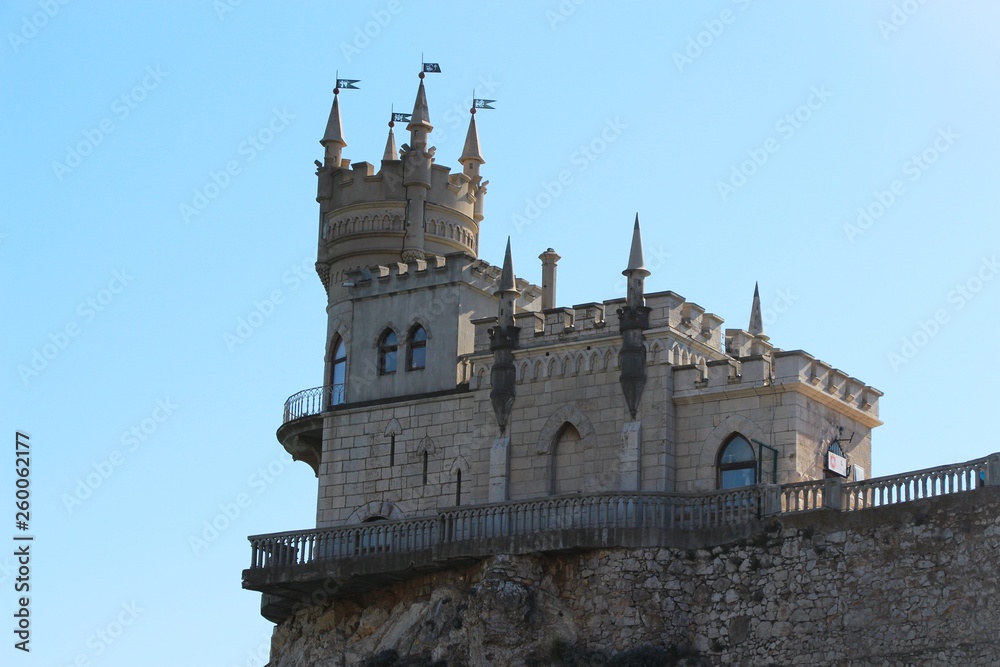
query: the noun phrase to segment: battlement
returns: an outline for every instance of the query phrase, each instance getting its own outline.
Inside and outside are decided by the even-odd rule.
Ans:
[[[617,311],[625,305],[625,299],[606,300],[602,303],[592,302],[575,305],[570,308],[558,307],[515,315],[515,322],[522,328],[521,349],[528,349],[585,340],[600,337],[619,335]],[[671,291],[646,294],[645,302],[650,311],[650,326],[645,337],[650,341],[660,338],[673,338],[690,348],[695,356],[714,356],[722,353],[722,325],[724,320]],[[475,353],[489,352],[489,328],[495,325],[496,318],[476,319]]]
[[[481,259],[472,260],[462,253],[447,255],[429,255],[426,259],[407,262],[396,262],[354,269],[347,272],[349,298],[365,298],[408,290],[431,289],[449,285],[460,284],[492,294],[500,277],[501,269]],[[517,301],[518,307],[525,309],[525,314],[538,307],[542,288],[518,278],[517,285],[521,295]]]
[[[675,401],[679,403],[699,402],[714,394],[722,393],[729,397],[758,392],[767,386],[769,392],[780,387],[805,394],[818,402],[841,410],[847,406],[855,419],[869,427],[881,425],[878,415],[878,402],[882,392],[812,356],[801,350],[788,351],[774,350],[768,343],[756,342],[761,349],[760,353],[740,358],[731,357],[681,366],[674,369]]]

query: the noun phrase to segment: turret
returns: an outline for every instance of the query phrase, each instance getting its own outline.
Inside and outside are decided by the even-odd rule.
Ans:
[[[342,149],[348,145],[344,139],[339,106],[339,88],[334,88],[334,99],[324,135],[320,142],[325,149],[324,158],[324,167],[340,168],[342,158]]]
[[[489,333],[491,340],[490,348],[494,355],[494,360],[491,372],[491,401],[500,432],[504,434],[515,399],[515,375],[513,351],[518,348],[520,328],[516,326],[514,316],[515,302],[520,293],[516,286],[512,263],[510,238],[508,238],[503,266],[496,293],[499,298],[497,326],[490,329]]]
[[[650,308],[645,306],[644,291],[644,279],[651,273],[645,268],[638,215],[636,213],[628,265],[622,273],[627,277],[626,306],[618,310],[620,329],[623,341],[619,355],[620,375],[620,382],[631,416],[635,418],[646,380],[646,351],[644,343],[643,331],[649,328],[649,318]]]

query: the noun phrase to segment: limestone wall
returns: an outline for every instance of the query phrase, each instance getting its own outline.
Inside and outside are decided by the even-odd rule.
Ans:
[[[497,557],[441,574],[429,575],[332,605],[304,609],[274,629],[271,667],[313,666],[373,664],[508,665],[631,664],[696,665],[996,665],[1000,649],[1000,489],[986,488],[972,492],[885,508],[846,513],[821,510],[763,523],[752,537],[737,543],[701,550],[650,549],[600,550],[577,554]],[[658,657],[660,662],[638,663],[640,655]]]

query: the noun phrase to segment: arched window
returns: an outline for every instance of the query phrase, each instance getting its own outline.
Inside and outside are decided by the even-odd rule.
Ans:
[[[387,330],[383,335],[378,346],[379,352],[379,362],[378,367],[380,375],[396,373],[397,352],[398,344],[396,334],[391,330]]]
[[[747,439],[738,434],[734,434],[721,448],[718,459],[718,484],[720,489],[728,489],[752,485],[756,483],[756,460],[753,448]]]
[[[583,486],[584,470],[584,455],[582,439],[578,430],[570,423],[566,421],[557,433],[554,444],[553,450],[550,493],[561,494],[579,492]]]
[[[426,368],[426,355],[427,337],[425,329],[421,325],[417,325],[410,331],[407,352],[407,370],[414,370]]]
[[[346,345],[343,339],[338,337],[335,341],[332,362],[330,405],[342,405],[345,401],[346,373],[347,354]]]

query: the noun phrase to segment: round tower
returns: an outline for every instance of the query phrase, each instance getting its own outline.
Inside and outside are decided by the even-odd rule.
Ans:
[[[410,135],[397,154],[391,121],[385,152],[378,170],[368,162],[351,163],[341,157],[342,148],[347,145],[343,135],[337,89],[326,132],[321,142],[325,149],[325,162],[317,170],[320,211],[317,271],[327,291],[331,307],[344,300],[351,283],[370,276],[373,268],[401,263],[421,264],[450,254],[461,253],[474,259],[478,257],[479,225],[483,217],[483,200],[488,182],[482,181],[478,168],[485,162],[480,154],[475,120],[472,116],[461,159],[463,170],[453,174],[449,168],[435,164],[435,148],[428,144],[432,129],[422,72],[421,80],[406,129]]]

